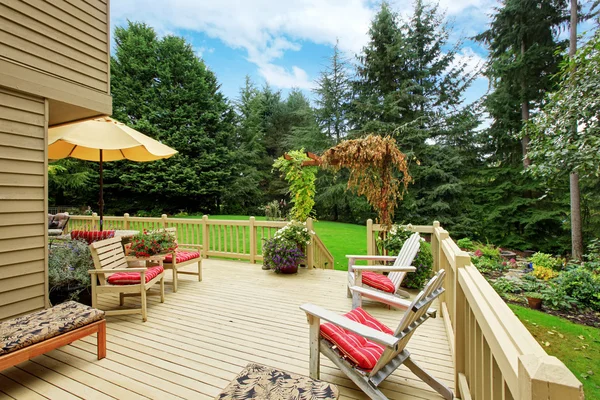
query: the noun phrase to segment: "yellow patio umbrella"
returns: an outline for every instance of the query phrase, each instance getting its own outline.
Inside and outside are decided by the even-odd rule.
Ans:
[[[48,132],[49,136],[48,159],[57,159],[72,157],[89,161],[95,161],[100,163],[100,197],[99,201],[100,215],[100,231],[103,226],[103,161],[114,161],[126,159],[138,162],[151,161],[168,158],[174,155],[177,151],[109,117],[102,117],[84,121],[65,124],[49,128]]]

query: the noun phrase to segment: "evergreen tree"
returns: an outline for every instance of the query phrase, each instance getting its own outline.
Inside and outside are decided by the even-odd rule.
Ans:
[[[462,44],[449,45],[450,32],[436,6],[429,6],[419,0],[415,4],[413,16],[404,22],[400,20],[387,3],[383,3],[369,30],[370,39],[358,60],[357,79],[353,84],[354,95],[351,103],[350,116],[356,134],[370,133],[391,134],[396,138],[400,148],[412,161],[410,172],[415,181],[397,212],[397,219],[417,223],[430,223],[432,219],[438,219],[447,226],[455,229],[458,224],[471,225],[463,211],[467,195],[463,188],[463,177],[475,158],[472,151],[463,152],[452,145],[460,138],[465,146],[472,148],[472,142],[468,139],[479,122],[471,107],[462,106],[463,94],[475,76],[466,70],[466,62],[460,62],[458,56]]]
[[[303,148],[307,151],[316,152],[321,152],[328,148],[330,143],[326,134],[320,129],[316,119],[315,112],[311,106],[309,101],[299,89],[292,89],[287,98],[283,110],[287,124],[283,133],[285,151]]]
[[[236,131],[232,149],[234,153],[232,171],[232,183],[225,196],[225,212],[237,214],[256,214],[260,206],[266,203],[264,196],[264,190],[267,185],[272,161],[267,155],[264,143],[265,132],[262,118],[264,112],[263,107],[262,94],[251,81],[250,77],[246,76],[245,85],[240,90],[240,95],[235,104],[235,109],[237,113],[237,120]]]
[[[317,106],[315,111],[319,126],[326,134],[332,144],[338,144],[340,140],[346,136],[348,130],[347,111],[347,105],[350,98],[350,82],[347,71],[349,67],[347,62],[343,57],[339,49],[339,41],[334,47],[332,56],[329,59],[329,64],[316,81],[317,86],[314,91],[317,97],[315,101]]]
[[[480,176],[474,179],[473,198],[475,202],[475,214],[480,222],[479,237],[494,241],[498,245],[524,249],[528,247],[562,252],[565,246],[563,221],[566,215],[565,202],[565,182],[558,182],[554,191],[548,191],[542,183],[521,172],[531,164],[528,155],[529,137],[525,136],[519,142],[519,133],[532,112],[543,105],[545,94],[554,89],[555,84],[551,78],[557,67],[560,56],[555,52],[567,43],[557,39],[560,28],[568,16],[564,0],[541,2],[530,0],[505,0],[501,7],[496,9],[489,29],[475,38],[486,44],[491,52],[484,74],[489,78],[492,91],[483,101],[486,111],[492,118],[491,126],[483,132],[479,139],[479,150],[484,162]]]
[[[218,210],[231,176],[231,155],[230,148],[233,131],[234,115],[226,99],[219,91],[219,85],[215,76],[195,54],[191,46],[182,37],[166,36],[159,39],[153,29],[144,24],[130,22],[126,28],[120,27],[115,29],[115,55],[111,59],[111,83],[115,118],[144,133],[178,150],[179,154],[169,159],[148,163],[122,162],[118,164],[107,164],[107,198],[111,199],[106,206],[118,212],[157,208],[165,211],[183,209],[194,211],[213,212]]]
[[[529,120],[531,111],[540,107],[545,94],[553,88],[551,78],[556,72],[560,56],[557,49],[566,47],[566,41],[557,41],[557,34],[561,26],[568,21],[568,12],[565,0],[538,1],[534,0],[505,0],[501,8],[496,8],[490,28],[475,38],[486,44],[490,51],[489,63],[485,73],[495,90],[486,101],[488,111],[493,118],[510,130],[501,129],[500,134],[516,137],[523,124]],[[530,163],[527,153],[529,137],[523,136],[521,145],[523,166],[527,168]],[[499,121],[499,116],[505,117]]]

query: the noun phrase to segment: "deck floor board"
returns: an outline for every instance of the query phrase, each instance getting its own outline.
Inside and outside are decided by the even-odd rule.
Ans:
[[[161,304],[156,297],[149,297],[148,321],[143,324],[139,315],[113,316],[107,318],[107,358],[99,361],[95,357],[95,337],[88,337],[7,370],[0,372],[0,399],[74,398],[97,399],[113,398],[188,399],[213,399],[250,361],[308,376],[308,327],[304,313],[298,308],[302,303],[310,302],[340,313],[350,311],[352,301],[346,297],[346,273],[339,271],[301,269],[297,275],[285,276],[262,270],[259,265],[211,259],[203,263],[203,283],[186,276],[180,279],[179,291],[173,294],[168,284],[165,304]],[[449,386],[453,386],[452,359],[442,317],[428,320],[414,335],[408,347],[415,360]],[[401,367],[380,386],[391,400],[442,398],[405,368]],[[338,385],[342,399],[368,399],[365,395],[326,358],[321,357],[321,378]],[[403,313],[372,302],[365,302],[364,308],[387,325],[395,328]],[[107,295],[101,298],[100,308],[118,308],[118,299]],[[139,304],[138,298],[127,298],[126,305]]]

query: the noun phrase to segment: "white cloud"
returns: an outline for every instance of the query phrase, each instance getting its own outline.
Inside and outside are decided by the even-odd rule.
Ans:
[[[303,41],[332,45],[339,39],[341,50],[350,54],[358,53],[367,41],[367,31],[379,3],[371,0],[167,0],[156,1],[137,0],[120,0],[111,2],[112,25],[123,25],[127,19],[146,22],[162,34],[185,30],[203,32],[211,37],[219,39],[228,46],[246,50],[248,60],[256,64],[260,73],[274,86],[285,88],[294,86],[307,88],[311,86],[310,80],[305,71],[296,66],[286,69],[275,63],[288,51],[298,51]],[[491,0],[442,0],[441,6],[448,9],[449,14],[455,14],[468,7],[477,7]],[[412,0],[402,0],[393,3],[396,10],[412,10]],[[196,48],[202,52],[207,49]]]

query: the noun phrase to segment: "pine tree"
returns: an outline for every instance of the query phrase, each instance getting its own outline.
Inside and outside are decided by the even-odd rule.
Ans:
[[[194,211],[213,212],[218,209],[231,178],[231,161],[230,143],[233,133],[234,114],[225,97],[219,91],[219,84],[215,76],[195,54],[190,44],[180,37],[168,36],[159,39],[153,29],[144,24],[130,22],[126,28],[116,28],[115,33],[115,54],[111,61],[111,81],[115,118],[152,137],[178,150],[178,154],[170,159],[147,163],[124,162],[117,164],[107,164],[107,198],[111,198],[113,209],[132,211],[140,208],[144,209],[161,208],[165,211],[183,209]]]
[[[534,0],[505,0],[503,6],[495,9],[490,29],[476,36],[476,40],[485,43],[491,52],[486,73],[496,91],[486,99],[487,110],[496,121],[499,115],[505,115],[503,123],[512,130],[503,133],[514,136],[530,118],[531,110],[539,108],[546,93],[553,89],[552,75],[556,73],[560,56],[556,50],[565,47],[567,42],[557,40],[557,34],[562,26],[568,21],[568,12],[565,0],[538,1]],[[521,141],[523,166],[526,168],[531,164],[527,155],[529,140],[529,136],[523,136]],[[515,108],[517,101],[520,109]],[[520,125],[518,116],[520,112]]]
[[[336,144],[347,135],[348,128],[347,113],[347,105],[350,98],[350,81],[348,75],[349,66],[347,62],[343,57],[339,49],[339,42],[335,44],[332,55],[329,59],[329,64],[316,81],[317,86],[313,92],[317,95],[315,102],[317,106],[315,111],[319,126],[327,135],[331,144]]]
[[[260,206],[266,203],[264,196],[264,190],[267,185],[272,161],[267,155],[264,143],[263,105],[262,94],[255,86],[250,77],[246,76],[245,84],[240,90],[240,95],[235,104],[235,109],[237,113],[237,120],[235,137],[232,143],[233,149],[232,182],[224,197],[225,203],[224,211],[228,213],[241,214],[257,214]]]
[[[466,61],[460,62],[458,56],[462,44],[449,45],[450,32],[436,6],[425,5],[422,1],[416,1],[413,16],[404,22],[400,20],[387,3],[383,3],[369,30],[370,40],[358,60],[357,80],[353,84],[354,96],[351,103],[350,117],[356,134],[368,133],[393,134],[401,150],[411,158],[410,171],[414,181],[397,212],[397,219],[417,223],[425,223],[437,219],[451,228],[472,225],[465,215],[463,206],[468,197],[464,189],[463,178],[475,158],[469,138],[478,123],[478,117],[471,106],[463,106],[463,93],[473,80],[474,74],[467,71]],[[465,150],[452,146],[459,142],[470,149]]]

